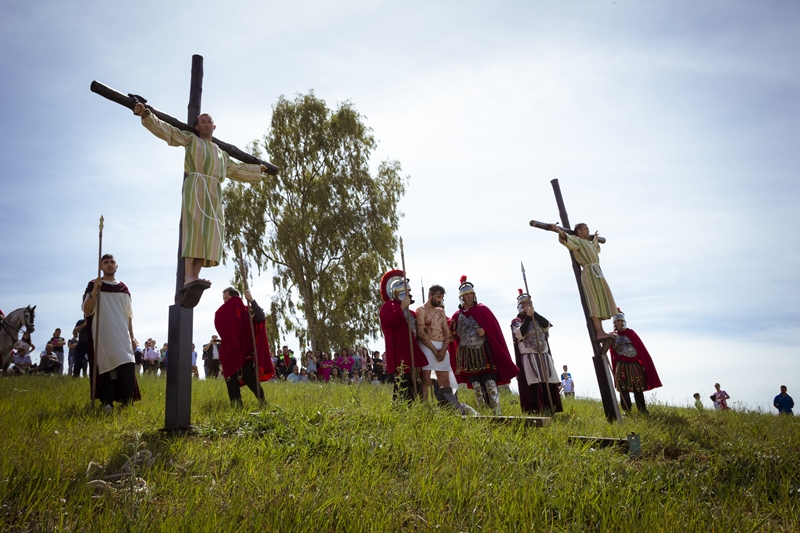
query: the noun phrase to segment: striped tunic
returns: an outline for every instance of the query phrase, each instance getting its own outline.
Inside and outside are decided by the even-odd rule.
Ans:
[[[575,258],[582,267],[581,276],[581,281],[590,311],[590,316],[605,320],[610,318],[617,310],[616,304],[599,264],[600,247],[596,240],[588,241],[572,235],[566,235],[567,239],[566,243],[560,240],[562,244],[572,251]]]
[[[191,133],[180,130],[160,120],[149,111],[142,119],[143,126],[171,146],[185,146],[184,172],[188,175],[183,184],[182,213],[182,257],[204,259],[204,267],[218,266],[222,258],[222,244],[224,240],[224,216],[222,204],[222,183],[226,177],[239,181],[260,183],[262,178],[260,165],[245,164],[230,160],[229,155],[212,142],[206,141]]]

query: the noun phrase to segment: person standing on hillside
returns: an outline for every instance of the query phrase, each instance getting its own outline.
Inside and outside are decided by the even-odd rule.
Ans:
[[[138,385],[136,380],[134,351],[136,346],[132,321],[133,314],[130,291],[124,283],[115,279],[118,266],[112,254],[104,254],[101,259],[102,276],[88,283],[84,293],[82,310],[87,319],[90,335],[88,346],[91,382],[97,377],[94,399],[99,399],[107,412],[112,411],[114,400],[124,405],[140,399]]]
[[[610,348],[615,384],[620,394],[620,401],[624,410],[630,414],[632,407],[629,393],[633,392],[638,411],[646,414],[647,410],[643,392],[663,386],[649,353],[636,332],[628,328],[625,316],[620,310],[613,318],[614,329],[613,340]]]
[[[551,324],[546,318],[535,312],[530,295],[519,289],[517,300],[518,315],[511,321],[511,328],[517,365],[521,370],[518,377],[520,405],[523,412],[540,414],[549,409],[552,401],[552,414],[563,411],[559,388],[561,383],[550,352],[548,341],[548,334]]]
[[[779,412],[781,414],[793,416],[793,412],[794,402],[792,398],[787,393],[787,387],[783,384],[780,388],[780,393],[774,399],[773,405]]]
[[[462,276],[460,280],[459,295],[461,302],[458,309],[451,318],[450,329],[455,338],[453,345],[456,356],[455,374],[459,383],[464,383],[474,391],[478,407],[489,406],[497,416],[501,414],[499,386],[507,384],[519,374],[519,369],[512,360],[500,327],[495,316],[488,307],[477,302],[473,284],[467,281],[467,276]]]
[[[394,376],[393,399],[409,401],[416,399],[417,393],[415,384],[416,378],[412,371],[412,356],[414,366],[419,372],[428,362],[417,342],[417,323],[415,314],[409,308],[412,302],[409,289],[402,270],[390,270],[381,279],[381,296],[384,301],[379,314],[381,329],[385,339],[386,352],[385,361],[387,376]]]
[[[441,398],[440,403],[444,405],[450,405],[463,414],[467,414],[469,408],[457,399],[457,388],[454,392],[453,386],[458,384],[452,368],[451,359],[448,349],[451,335],[446,314],[443,308],[445,289],[439,285],[433,285],[429,288],[427,302],[416,309],[416,323],[418,336],[418,344],[427,359],[428,364],[422,367],[422,397],[423,401],[427,400],[429,390],[432,385],[431,372],[435,372]]]
[[[252,297],[249,291],[245,291],[245,297],[250,304],[250,311],[242,301],[237,290],[229,286],[223,292],[223,305],[215,312],[215,327],[222,341],[219,346],[220,360],[229,398],[232,406],[237,407],[242,405],[241,387],[247,385],[262,405],[266,403],[260,381],[267,381],[275,375],[265,325],[265,313]]]

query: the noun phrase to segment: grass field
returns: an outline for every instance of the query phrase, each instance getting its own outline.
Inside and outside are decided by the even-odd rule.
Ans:
[[[800,531],[800,426],[795,418],[752,412],[717,412],[653,405],[649,417],[634,416],[619,424],[607,424],[598,401],[570,400],[550,428],[529,428],[520,424],[498,425],[482,420],[466,420],[430,405],[392,405],[389,387],[269,383],[265,388],[269,408],[258,415],[256,401],[246,389],[244,410],[230,409],[223,381],[193,382],[193,435],[170,437],[158,430],[163,424],[165,379],[149,376],[140,377],[143,400],[110,416],[88,406],[88,380],[56,376],[20,376],[0,379],[0,417],[3,445],[0,457],[0,531],[224,531],[603,531]],[[568,444],[569,435],[621,437],[632,431],[641,434],[642,456],[634,461],[618,450]],[[94,481],[120,473],[129,457],[155,459],[105,483]],[[520,414],[516,396],[504,392],[503,414]],[[473,403],[471,392],[461,391],[461,399]]]

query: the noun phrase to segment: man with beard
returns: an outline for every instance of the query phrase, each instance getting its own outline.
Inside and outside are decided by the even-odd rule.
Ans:
[[[459,402],[451,386],[457,385],[455,375],[452,370],[448,346],[451,336],[443,306],[445,290],[441,285],[432,285],[429,290],[427,302],[416,309],[416,325],[418,344],[427,359],[427,365],[422,367],[422,396],[423,402],[427,400],[429,390],[432,385],[431,376],[431,371],[435,371],[440,394],[444,404],[448,404],[454,407],[463,414],[467,411],[467,406]]]
[[[215,326],[222,341],[219,345],[219,357],[231,405],[237,407],[242,406],[241,387],[247,385],[262,405],[266,403],[263,390],[259,382],[271,379],[275,374],[272,362],[265,325],[265,313],[252,297],[249,291],[245,291],[245,297],[250,304],[253,316],[242,301],[238,292],[233,287],[228,287],[222,293],[224,304],[215,312]],[[254,357],[257,363],[258,376],[254,363]],[[253,340],[255,334],[255,347]]]
[[[385,340],[386,347],[385,366],[387,375],[394,375],[394,384],[393,399],[413,400],[416,396],[416,388],[413,383],[417,376],[412,376],[412,353],[414,366],[419,370],[427,364],[427,360],[416,341],[417,324],[415,314],[408,308],[412,302],[406,282],[403,278],[403,270],[393,270],[386,273],[381,280],[381,297],[385,301],[380,310],[380,324]],[[411,327],[411,335],[408,334]]]
[[[101,259],[102,276],[88,283],[84,294],[82,309],[86,317],[90,335],[87,344],[92,390],[96,394],[92,399],[99,399],[107,412],[112,411],[114,400],[124,405],[140,399],[139,391],[135,373],[135,341],[132,324],[132,306],[130,292],[124,283],[114,278],[118,267],[112,254],[104,254]]]
[[[624,410],[629,414],[632,408],[630,396],[630,392],[633,392],[638,411],[646,415],[647,411],[643,392],[651,390],[662,386],[657,372],[649,353],[641,340],[635,332],[627,327],[625,315],[618,309],[618,313],[613,318],[614,329],[613,340],[610,348],[612,364],[616,388],[620,394],[620,401]]]
[[[451,317],[450,328],[456,338],[454,342],[456,353],[456,376],[459,383],[466,383],[468,387],[473,389],[478,407],[487,406],[493,409],[496,415],[501,415],[500,400],[498,386],[506,384],[519,373],[519,369],[512,361],[497,320],[489,308],[482,304],[477,303],[473,284],[467,281],[467,277],[462,275],[459,290],[460,303],[458,311]]]
[[[518,315],[511,321],[511,327],[517,366],[522,369],[518,377],[520,403],[523,412],[542,414],[552,404],[552,414],[563,411],[559,390],[560,380],[550,353],[548,341],[548,332],[551,325],[547,319],[535,312],[530,295],[519,289],[517,304]]]

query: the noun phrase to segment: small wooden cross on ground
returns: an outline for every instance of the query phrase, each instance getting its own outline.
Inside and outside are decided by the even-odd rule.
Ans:
[[[175,432],[187,431],[191,426],[191,365],[193,322],[193,308],[198,304],[204,290],[210,286],[206,283],[195,283],[185,286],[185,263],[182,254],[183,244],[181,240],[183,217],[179,226],[178,260],[176,278],[175,304],[169,307],[168,341],[169,347],[164,430]],[[196,123],[200,114],[202,94],[203,66],[203,57],[195,54],[192,59],[191,81],[187,123],[184,123],[150,106],[146,106],[153,114],[163,121],[181,130],[196,134],[195,129],[189,125]],[[145,103],[146,99],[134,94],[124,95],[94,80],[91,85],[91,91],[132,110],[137,103]],[[213,143],[233,158],[246,163],[264,165],[268,174],[277,174],[277,167],[214,137]],[[184,173],[184,182],[188,176]]]
[[[602,342],[598,340],[581,280],[581,267],[571,252],[570,254],[571,259],[586,320],[587,327],[594,355],[593,361],[605,414],[609,421],[622,421],[621,415],[617,401],[611,370],[605,354],[610,345],[610,338]],[[562,225],[561,230],[569,234],[573,234],[557,179],[552,179],[551,183],[556,198]],[[531,220],[530,225],[542,230],[552,231],[550,224]],[[604,243],[606,239],[599,237],[597,242]]]

